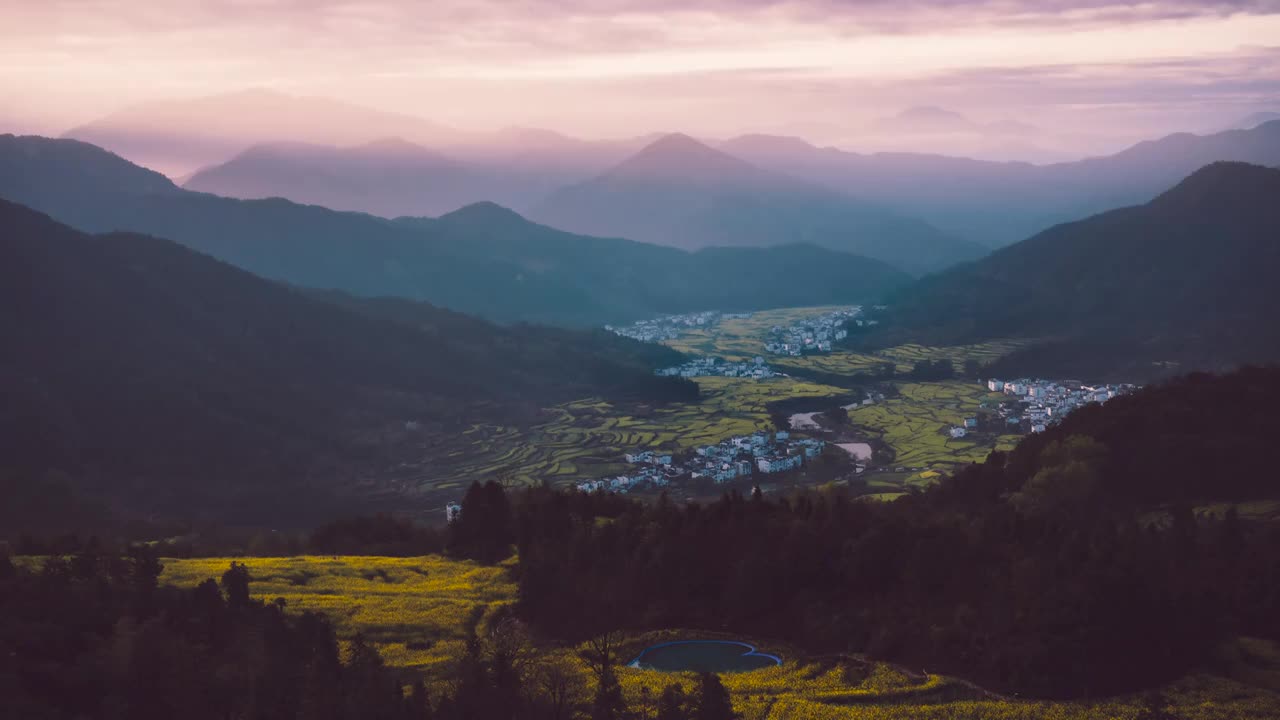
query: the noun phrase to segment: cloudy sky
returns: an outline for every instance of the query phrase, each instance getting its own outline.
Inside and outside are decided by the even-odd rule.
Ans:
[[[592,138],[674,129],[719,137],[747,131],[797,133],[825,143],[856,144],[867,124],[912,105],[937,105],[962,112],[980,122],[1019,121],[1078,139],[1135,137],[1165,130],[1206,130],[1259,110],[1280,110],[1280,0],[1175,0],[1134,4],[1092,0],[188,0],[0,0],[0,130],[54,133],[130,104],[153,99],[198,96],[257,87],[336,98],[476,129],[519,125],[549,127]]]

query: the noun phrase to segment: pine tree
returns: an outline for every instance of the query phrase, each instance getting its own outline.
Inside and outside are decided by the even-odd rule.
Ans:
[[[230,568],[221,576],[221,586],[226,595],[228,607],[233,610],[247,608],[250,604],[250,595],[249,586],[251,578],[247,568],[244,564],[232,561]]]

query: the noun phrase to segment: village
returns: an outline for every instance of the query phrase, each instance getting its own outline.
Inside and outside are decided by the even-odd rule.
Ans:
[[[655,370],[657,376],[690,378],[701,377],[716,377],[747,378],[759,380],[786,377],[786,375],[775,371],[766,364],[763,357],[757,356],[752,361],[729,362],[713,357],[698,357],[679,366]]]
[[[788,431],[767,432],[760,431],[749,435],[732,437],[717,444],[704,446],[682,455],[652,450],[638,451],[624,455],[626,462],[635,465],[637,469],[618,476],[581,482],[576,487],[583,492],[608,491],[623,493],[634,490],[666,487],[674,481],[708,479],[716,483],[724,483],[758,474],[773,474],[801,468],[807,458],[814,458],[822,453],[826,445],[824,440],[805,438],[793,439]]]
[[[1024,378],[1015,380],[987,379],[986,384],[989,391],[1002,393],[1014,399],[1000,403],[996,413],[997,421],[1003,424],[1003,432],[1037,433],[1060,421],[1073,410],[1091,403],[1103,403],[1117,396],[1135,391],[1139,387],[1131,384],[1109,384],[1091,385],[1070,381],[1057,381]],[[963,424],[949,428],[950,437],[961,438],[979,427],[979,416],[964,419]]]
[[[746,319],[751,317],[753,313],[724,313],[712,310],[699,312],[663,316],[655,319],[639,321],[625,326],[617,327],[606,324],[605,329],[618,335],[643,342],[659,342],[676,339],[685,331],[692,329],[709,329],[715,327],[723,319]]]
[[[849,308],[831,311],[815,316],[801,319],[788,326],[775,325],[770,330],[766,339],[765,350],[772,354],[798,356],[808,353],[826,353],[832,351],[834,343],[844,339],[848,334],[846,326],[851,320],[861,326],[864,322],[874,324],[875,320],[867,321],[861,320],[862,306],[854,306]]]

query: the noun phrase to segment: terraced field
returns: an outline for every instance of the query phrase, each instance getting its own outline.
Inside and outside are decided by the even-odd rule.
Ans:
[[[948,429],[983,411],[982,403],[994,404],[1005,397],[999,393],[988,393],[985,387],[973,381],[948,381],[931,383],[904,383],[897,385],[899,396],[849,410],[849,416],[853,424],[893,452],[894,458],[890,471],[869,474],[864,479],[877,500],[893,500],[913,486],[926,486],[960,465],[981,461],[994,449],[1008,450],[1015,446],[1020,436],[971,433],[963,438],[950,438]]]
[[[803,397],[824,398],[848,392],[839,388],[787,378],[763,381],[712,377],[696,379],[703,393],[698,403],[680,403],[655,409],[640,415],[627,414],[604,400],[590,399],[548,408],[546,421],[529,429],[475,424],[460,436],[437,437],[438,446],[424,453],[432,462],[405,468],[398,484],[424,492],[455,491],[473,479],[500,478],[519,483],[563,482],[604,476],[623,471],[622,454],[633,449],[683,450],[717,442],[732,435],[770,428],[767,404],[787,398]]]
[[[964,419],[978,414],[984,401],[993,404],[1005,398],[1002,394],[987,392],[986,388],[973,381],[948,381],[928,383],[904,383],[897,386],[900,396],[849,410],[851,422],[875,434],[895,452],[895,466],[947,469],[956,465],[982,461],[993,448],[1008,449],[1017,443],[1018,435],[1001,435],[993,439],[973,434],[964,438],[951,438],[947,431],[950,427],[962,424]]]

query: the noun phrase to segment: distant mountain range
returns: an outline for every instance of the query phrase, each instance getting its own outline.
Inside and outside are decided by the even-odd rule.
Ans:
[[[289,143],[336,147],[360,146],[380,138],[401,138],[406,142],[426,146],[451,157],[548,191],[610,166],[651,139],[646,137],[599,141],[578,140],[550,130],[514,127],[495,131],[465,131],[416,117],[323,98],[298,96],[266,89],[251,90],[187,99],[152,102],[132,106],[67,131],[63,136],[94,144],[173,177],[188,177],[198,170],[222,163],[256,146]],[[488,194],[470,199],[512,202],[514,198]]]
[[[758,167],[684,135],[674,134],[661,138],[601,176],[560,190],[530,211],[530,216],[542,222],[584,234],[618,236],[686,248],[713,246],[764,246],[790,242],[805,242],[875,258],[916,273],[930,272],[984,254],[981,246],[954,238],[927,224],[836,192]]]
[[[285,197],[299,203],[325,206],[332,209],[367,212],[386,217],[408,214],[439,215],[459,208],[490,192],[497,197],[506,195],[490,182],[494,180],[452,159],[407,141],[392,138],[347,148],[295,143],[282,143],[254,146],[220,165],[198,171],[182,184],[186,189],[239,198]]]
[[[936,106],[916,106],[904,110],[893,116],[880,119],[871,125],[872,130],[887,133],[893,136],[912,135],[969,135],[985,137],[995,140],[1007,140],[1032,137],[1042,133],[1041,129],[1028,123],[1011,120],[982,123],[975,121],[960,113]]]
[[[950,109],[928,105],[911,107],[893,115],[876,119],[845,134],[841,145],[869,153],[889,151],[964,157],[999,162],[1013,161],[1039,163],[1059,162],[1078,159],[1092,147],[1114,145],[1114,139],[1096,136],[1051,131],[1026,122],[1008,118],[991,121],[979,121]]]
[[[910,280],[906,274],[876,260],[814,247],[708,249],[695,253],[623,240],[578,236],[531,223],[511,211],[489,204],[475,205],[441,218],[393,221],[362,214],[337,212],[282,200],[243,201],[183,190],[161,176],[94,146],[75,141],[0,135],[0,197],[20,202],[87,232],[130,230],[169,238],[267,278],[307,287],[341,290],[363,296],[391,295],[424,301],[502,321],[539,321],[581,326],[640,319],[663,313],[705,309],[740,310],[869,300]]]
[[[1269,122],[1280,120],[1280,112],[1272,111],[1260,111],[1251,114],[1242,119],[1230,127],[1223,128],[1224,130],[1235,129],[1252,129]]]
[[[530,208],[559,188],[599,169],[621,157],[630,146],[613,149],[531,130],[511,132],[523,146],[448,147],[446,154],[394,136],[348,147],[291,142],[266,143],[250,147],[224,163],[205,167],[180,180],[186,189],[243,199],[279,197],[338,210],[366,212],[385,217],[443,214],[475,202],[492,202],[515,208]]]
[[[1280,310],[1280,195],[1280,170],[1241,163],[1215,163],[1199,170],[1145,205],[1116,210],[1056,227],[979,260],[926,279],[893,297],[890,321],[878,340],[889,344],[908,337],[914,341],[947,344],[1005,337],[1039,337],[1051,342],[1008,358],[998,371],[1067,374],[1148,376],[1195,368],[1217,369],[1249,362],[1280,361],[1280,326],[1271,321]]]
[[[663,220],[674,226],[678,205],[626,226],[648,234],[624,233],[589,218],[589,209],[573,209],[574,198],[614,187],[615,177],[667,135],[662,133],[615,140],[583,140],[538,127],[468,132],[417,118],[336,101],[256,90],[201,98],[138,105],[68,131],[65,136],[97,144],[146,167],[162,170],[192,189],[245,199],[274,197],[385,216],[442,214],[474,202],[491,201],[543,221],[553,211],[584,224],[566,229],[695,247],[704,235],[745,237],[744,246],[768,234],[771,243],[838,234],[852,221],[877,229],[868,219],[872,209],[934,226],[941,233],[992,248],[1021,240],[1058,223],[1146,201],[1204,164],[1225,160],[1271,165],[1280,163],[1274,113],[1258,112],[1220,133],[1202,136],[1180,133],[1094,158],[1062,162],[1052,132],[1012,118],[986,123],[936,105],[913,107],[860,128],[850,127],[846,148],[906,148],[909,152],[853,152],[816,146],[798,138],[755,134],[704,143],[756,167],[809,185],[801,206],[764,204],[777,226],[737,210],[744,194],[730,182],[713,198],[705,187],[686,201],[699,227],[682,229],[693,241],[667,238]],[[814,198],[816,185],[859,207],[857,213]],[[747,230],[720,221],[720,214],[746,218]],[[986,161],[955,157],[960,148]],[[1053,163],[995,162],[1008,158]],[[705,152],[675,162],[689,164]]]
[[[813,146],[796,138],[754,135],[737,138],[719,146],[721,150],[760,166],[829,187],[931,223],[949,232],[996,248],[1021,240],[1048,227],[1102,211],[1146,202],[1205,164],[1220,161],[1239,161],[1271,166],[1280,164],[1280,121],[1271,121],[1248,130],[1231,130],[1204,136],[1182,133],[1139,144],[1114,155],[1042,166],[906,153],[861,154]]]
[[[439,215],[484,198],[509,198],[519,205],[533,203],[530,216],[553,226],[588,235],[620,237],[691,249],[714,245],[759,246],[806,242],[872,257],[915,272],[931,271],[984,253],[983,247],[950,239],[926,225],[831,191],[755,167],[681,134],[660,137],[596,179],[554,191],[544,186],[535,188],[518,168],[503,170],[491,165],[455,160],[403,140],[389,140],[348,148],[285,143],[253,147],[224,164],[201,170],[184,183],[185,188],[239,198],[285,197],[298,202],[393,217],[399,215]],[[532,202],[546,193],[551,196],[542,202]]]
[[[960,113],[935,106],[919,106],[906,109],[890,117],[883,118],[872,124],[877,128],[896,133],[933,133],[976,132],[980,130],[981,126]]]
[[[305,515],[359,481],[374,480],[399,461],[428,462],[433,451],[414,432],[446,437],[480,421],[512,425],[536,418],[540,406],[590,396],[653,402],[696,397],[696,386],[652,376],[654,366],[679,361],[678,353],[598,331],[589,333],[523,326],[509,329],[427,305],[400,300],[363,300],[330,293],[304,293],[267,281],[161,238],[119,233],[91,237],[19,205],[0,200],[0,332],[13,341],[0,345],[0,431],[8,447],[0,461],[1,489],[18,493],[52,472],[83,494],[111,496],[133,510],[191,515],[227,513],[276,522]],[[15,495],[0,498],[6,511],[18,507]],[[374,482],[373,495],[389,489]]]
[[[149,102],[127,108],[68,130],[63,136],[95,144],[125,156],[136,163],[170,173],[185,174],[210,164],[222,162],[256,143],[278,141],[327,144],[360,144],[378,137],[402,137],[437,143],[457,136],[455,130],[412,116],[375,110],[348,103],[320,98],[299,97],[263,89],[252,90],[188,99]]]

